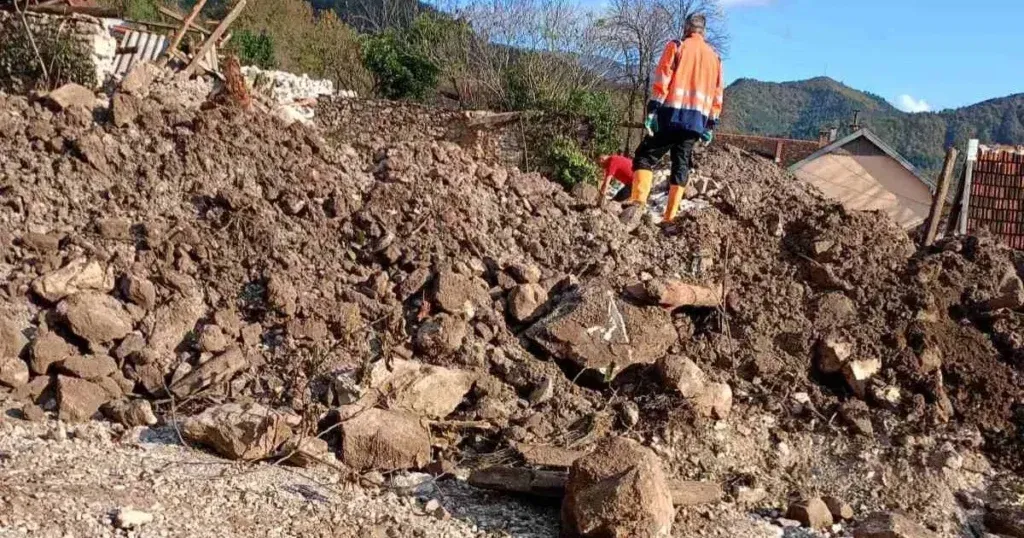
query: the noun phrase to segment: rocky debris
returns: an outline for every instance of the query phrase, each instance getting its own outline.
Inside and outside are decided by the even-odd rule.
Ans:
[[[593,452],[577,460],[571,469],[562,506],[563,535],[574,537],[628,536],[639,538],[649,538],[669,536],[675,514],[672,502],[672,495],[657,456],[650,450],[631,440],[615,437],[599,442]]]
[[[146,426],[152,426],[157,424],[158,420],[154,413],[151,405],[148,400],[140,399],[120,399],[106,403],[101,409],[105,415],[112,420],[127,427]]]
[[[149,95],[151,87],[160,74],[160,68],[149,62],[136,62],[121,80],[118,87],[121,92],[138,97],[144,98]]]
[[[1016,272],[1008,271],[999,286],[998,295],[988,300],[985,305],[989,310],[1008,309],[1015,310],[1024,307],[1024,283]]]
[[[133,303],[143,308],[147,311],[155,309],[157,296],[154,284],[149,280],[136,275],[130,275],[124,279],[124,294],[127,299]]]
[[[855,528],[853,532],[854,538],[937,538],[937,535],[928,530],[905,515],[898,512],[878,512],[865,517]]]
[[[542,271],[540,267],[535,264],[518,261],[509,265],[506,270],[519,284],[536,284],[540,283],[542,276]]]
[[[228,403],[208,408],[199,415],[186,418],[181,425],[181,432],[186,440],[209,447],[225,458],[251,461],[264,459],[278,453],[278,448],[293,435],[286,416],[278,412],[255,403],[245,404]]]
[[[479,469],[474,469],[468,478],[468,483],[476,487],[513,493],[517,493],[558,499],[564,497],[567,478],[563,471],[550,471],[501,466],[491,466]]]
[[[712,307],[719,306],[722,302],[723,289],[721,285],[705,286],[692,284],[670,279],[652,279],[647,281],[632,285],[627,287],[627,293],[634,298],[648,304],[657,305],[669,309],[674,309],[686,306],[705,307]]]
[[[728,418],[732,410],[733,398],[733,393],[731,388],[728,384],[722,383],[711,383],[706,386],[705,390],[696,397],[694,401],[695,408],[701,415],[719,420],[724,420]]]
[[[1008,506],[997,506],[986,512],[983,519],[985,527],[991,532],[1013,538],[1024,538],[1024,510],[1018,507]]]
[[[840,416],[846,424],[855,433],[867,437],[874,437],[874,429],[871,420],[870,408],[865,402],[858,400],[850,400],[842,404],[839,409]]]
[[[710,504],[721,501],[724,497],[725,492],[720,484],[712,482],[693,481],[685,480],[672,479],[667,482],[671,493],[672,502],[675,507],[696,506]]]
[[[450,314],[443,313],[423,322],[416,333],[414,343],[418,351],[431,358],[442,358],[452,355],[460,349],[468,332],[468,325],[464,319]]]
[[[186,296],[177,298],[156,308],[151,317],[147,318],[148,326],[143,332],[147,335],[148,348],[158,356],[173,353],[182,341],[194,328],[197,322],[203,315],[206,309],[201,296],[191,291]]]
[[[113,289],[113,275],[97,261],[84,258],[76,258],[60,269],[43,275],[32,282],[32,290],[38,295],[51,303],[55,303],[71,295],[81,292],[88,291],[107,292]]]
[[[852,355],[853,351],[852,344],[835,335],[833,335],[820,340],[818,347],[818,368],[822,373],[829,374],[839,373]]]
[[[658,361],[657,365],[659,373],[666,387],[679,393],[685,398],[694,398],[704,393],[706,389],[706,377],[703,371],[689,358],[673,355],[667,355]]]
[[[119,92],[114,94],[111,99],[111,110],[112,120],[115,126],[120,127],[125,127],[134,123],[142,111],[142,102],[138,97],[128,94]]]
[[[21,239],[23,245],[39,253],[52,253],[58,251],[60,247],[61,236],[54,234],[50,234],[30,232],[26,232]]]
[[[201,350],[205,352],[216,353],[220,353],[225,351],[231,343],[229,338],[225,335],[220,327],[216,325],[205,325],[200,332],[198,343]]]
[[[830,496],[826,496],[821,498],[827,507],[832,516],[835,521],[845,521],[852,520],[854,516],[854,512],[852,506],[849,504],[836,497]]]
[[[881,361],[877,359],[860,359],[847,362],[842,369],[842,374],[851,390],[861,398],[865,397],[867,381],[881,370]]]
[[[124,337],[132,331],[133,327],[132,319],[121,303],[111,296],[92,292],[80,292],[66,298],[58,307],[58,312],[63,315],[70,329],[78,336],[95,345],[114,342]]]
[[[475,317],[477,310],[490,305],[490,300],[486,290],[477,279],[457,273],[451,270],[443,270],[438,275],[436,282],[436,288],[433,293],[433,300],[442,311],[469,319]]]
[[[110,396],[100,385],[81,379],[60,375],[56,379],[56,394],[58,409],[58,417],[62,420],[69,422],[80,422],[91,419],[99,410],[101,406],[110,400]]]
[[[204,362],[193,368],[187,373],[179,378],[172,381],[170,387],[171,394],[178,398],[183,398],[196,393],[204,389],[224,383],[231,379],[238,373],[248,367],[248,363],[242,351],[236,347],[232,347],[223,353]]]
[[[287,317],[295,316],[297,309],[298,294],[294,286],[287,279],[280,275],[275,275],[270,277],[267,283],[267,298],[269,305]]]
[[[43,101],[51,108],[56,111],[65,111],[77,107],[86,109],[91,111],[96,104],[96,94],[90,89],[75,83],[68,83],[48,93],[43,97]]]
[[[801,525],[814,529],[824,529],[830,527],[834,522],[833,517],[828,505],[821,498],[816,497],[792,503],[788,508],[786,517],[800,522]]]
[[[12,319],[0,317],[0,357],[21,357],[29,341],[22,332],[22,324]]]
[[[352,405],[354,414],[351,418],[344,419],[340,428],[341,434],[341,444],[340,453],[342,461],[347,465],[358,470],[370,470],[389,471],[421,468],[429,462],[431,457],[429,432],[418,417],[407,413],[373,408],[365,409]],[[344,416],[346,408],[342,408]]]
[[[623,301],[611,290],[597,286],[570,293],[559,302],[552,311],[527,331],[526,336],[557,357],[571,362],[579,368],[598,371],[608,380],[633,364],[652,364],[662,357],[678,338],[669,314],[658,307],[638,307]]]
[[[519,285],[510,292],[508,300],[508,310],[513,319],[519,322],[525,322],[530,320],[535,317],[539,309],[547,300],[547,294],[544,288],[538,284],[532,283],[528,283]]]
[[[389,409],[409,412],[416,415],[436,419],[443,419],[455,411],[474,384],[476,376],[468,372],[417,363],[400,359],[393,359],[389,361],[379,361],[372,366],[368,375],[368,387],[374,391],[369,397],[382,396]]]
[[[94,381],[111,376],[118,368],[116,361],[111,357],[107,355],[73,355],[58,363],[57,370],[64,374],[83,379]]]
[[[154,521],[154,516],[149,513],[129,508],[119,508],[114,515],[114,526],[120,529],[137,529]]]
[[[15,388],[22,386],[28,383],[30,378],[28,365],[21,359],[15,356],[0,356],[0,385]]]

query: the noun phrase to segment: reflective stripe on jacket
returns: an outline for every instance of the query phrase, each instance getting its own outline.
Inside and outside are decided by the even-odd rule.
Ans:
[[[659,129],[685,130],[702,133],[708,128],[713,128],[721,115],[724,97],[722,66],[719,56],[706,42],[702,35],[694,34],[682,41],[672,41],[666,47],[660,59],[654,75],[651,101],[648,105],[648,112],[657,112]]]

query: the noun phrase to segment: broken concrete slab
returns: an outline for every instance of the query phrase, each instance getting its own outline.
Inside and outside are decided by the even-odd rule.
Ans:
[[[676,479],[669,479],[668,484],[671,494],[673,505],[676,507],[689,506],[696,506],[720,502],[724,497],[724,490],[721,485],[715,482],[695,481]]]
[[[821,498],[816,497],[792,503],[788,508],[786,517],[798,521],[805,527],[813,529],[824,529],[832,526],[834,522],[831,511],[824,501]]]
[[[542,318],[526,331],[525,336],[540,345],[557,358],[569,361],[580,368],[598,371],[608,380],[633,364],[651,364],[661,358],[678,337],[669,313],[658,307],[641,307],[622,301],[610,288],[595,286],[572,292],[561,299],[552,312]]]
[[[108,393],[100,386],[89,381],[72,377],[59,375],[56,382],[56,393],[58,408],[58,417],[62,420],[69,422],[80,422],[88,420],[95,415],[103,404],[110,400]]]
[[[189,372],[178,379],[173,381],[169,388],[172,395],[178,398],[184,398],[212,386],[227,382],[239,372],[248,367],[248,362],[241,350],[237,347],[232,347],[223,353],[195,367]]]
[[[342,416],[346,415],[347,407],[357,407],[351,417],[344,420],[340,428],[342,440],[340,454],[344,463],[358,470],[376,470],[384,472],[405,469],[421,468],[429,462],[431,457],[429,432],[417,416],[408,413],[371,408],[365,409],[354,406],[347,406],[340,409]]]
[[[58,270],[46,274],[34,280],[31,285],[33,291],[48,302],[56,303],[68,296],[85,291],[109,292],[113,289],[114,283],[113,273],[97,261],[84,258],[77,258]]]
[[[75,107],[84,108],[90,110],[96,106],[96,94],[90,89],[76,83],[66,83],[60,87],[46,94],[43,98],[44,103],[50,108],[55,111],[65,111]]]
[[[469,372],[428,365],[396,358],[389,361],[379,361],[371,367],[367,382],[368,387],[375,390],[372,395],[381,394],[389,409],[405,411],[421,416],[436,419],[443,419],[453,412],[462,403],[463,399],[473,386],[477,376]]]
[[[107,355],[73,355],[57,364],[57,370],[61,373],[75,377],[92,381],[96,381],[109,376],[119,369],[115,360],[111,357]]]
[[[181,428],[181,433],[188,441],[209,447],[226,458],[253,461],[267,458],[278,452],[278,448],[293,435],[283,414],[255,403],[245,404],[229,403],[212,407],[195,416],[185,419]]]
[[[933,533],[904,514],[897,512],[878,512],[865,517],[855,528],[853,532],[854,538],[937,538],[937,535]]]
[[[666,388],[677,391],[685,398],[695,398],[704,392],[706,387],[706,377],[703,371],[689,358],[676,355],[668,355],[657,361],[657,370]]]
[[[118,300],[108,295],[94,292],[79,292],[64,299],[58,306],[57,310],[63,316],[72,332],[94,345],[113,342],[124,337],[132,331],[133,327],[132,318]]]
[[[669,535],[675,514],[670,490],[658,457],[649,449],[634,441],[622,438],[609,438],[598,443],[593,452],[576,461],[571,469],[562,506],[563,536],[577,538],[596,538],[614,536],[641,538],[660,538]]]
[[[480,488],[506,492],[526,494],[550,498],[562,498],[565,492],[567,477],[566,473],[561,471],[547,471],[504,466],[492,466],[473,470],[467,480],[469,484]]]

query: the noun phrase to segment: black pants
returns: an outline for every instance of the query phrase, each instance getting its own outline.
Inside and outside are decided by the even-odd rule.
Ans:
[[[700,139],[701,134],[696,132],[683,130],[663,130],[657,132],[652,136],[645,137],[636,150],[633,163],[634,170],[653,170],[653,168],[667,152],[671,151],[671,169],[670,184],[683,186],[687,184],[689,171],[692,165],[692,156],[694,145]]]

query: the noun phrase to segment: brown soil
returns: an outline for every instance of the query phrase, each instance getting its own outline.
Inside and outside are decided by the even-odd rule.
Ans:
[[[619,220],[620,206],[594,207],[538,175],[501,166],[497,140],[466,129],[459,115],[404,105],[363,102],[321,106],[319,128],[280,127],[272,117],[227,107],[202,111],[146,100],[136,124],[122,129],[79,113],[53,113],[22,97],[0,95],[0,239],[3,245],[3,309],[30,337],[50,326],[83,352],[117,354],[118,341],[99,349],[65,331],[53,305],[32,291],[31,282],[81,256],[101,261],[119,281],[112,294],[129,304],[128,276],[155,283],[156,311],[138,312],[133,321],[154,349],[153,332],[181,321],[186,329],[166,349],[129,356],[118,363],[138,394],[153,398],[159,415],[191,414],[225,400],[254,400],[295,411],[311,429],[338,403],[328,379],[384,358],[401,357],[477,372],[481,379],[451,419],[494,423],[498,428],[482,432],[448,432],[433,457],[470,465],[512,460],[510,443],[532,442],[584,449],[608,432],[667,447],[664,455],[672,474],[767,489],[768,503],[805,488],[824,490],[829,480],[877,467],[929,477],[914,447],[933,453],[948,438],[961,451],[974,451],[978,431],[984,436],[983,451],[1005,468],[1020,469],[1021,336],[1021,311],[987,309],[1007,274],[1018,275],[1014,255],[985,237],[944,241],[929,251],[917,253],[907,234],[879,214],[849,213],[763,158],[725,146],[698,155],[701,171],[724,185],[706,209],[687,214],[670,226],[644,224],[630,233]],[[505,315],[509,292],[522,265],[538,267],[550,310],[581,286],[615,289],[653,277],[724,284],[728,303],[723,309],[682,309],[671,314],[678,337],[665,352],[689,356],[714,380],[732,386],[736,404],[726,432],[695,413],[690,403],[662,388],[650,366],[629,369],[608,385],[580,378],[522,335],[532,326]],[[213,324],[244,351],[249,367],[233,379],[175,403],[145,383],[143,370],[156,364],[161,379],[172,380],[210,359],[199,338]],[[814,365],[819,342],[828,336],[849,341],[855,358],[879,360],[883,366],[858,395],[839,375],[818,374]],[[890,487],[868,480],[842,489],[866,508],[893,507],[941,514],[943,504],[905,484]],[[446,273],[470,282],[470,311],[450,311],[436,289]],[[467,333],[459,340],[427,346],[413,343],[424,323],[453,324]],[[858,437],[842,410],[861,400],[874,436]],[[628,426],[616,417],[620,404],[632,401],[640,407],[640,423]],[[920,358],[927,348],[940,351],[941,369],[923,372]],[[526,400],[545,381],[553,384],[553,397],[532,407]],[[199,300],[195,316],[186,308],[159,310]],[[779,467],[780,444],[795,456]],[[868,451],[870,461],[850,465]]]

